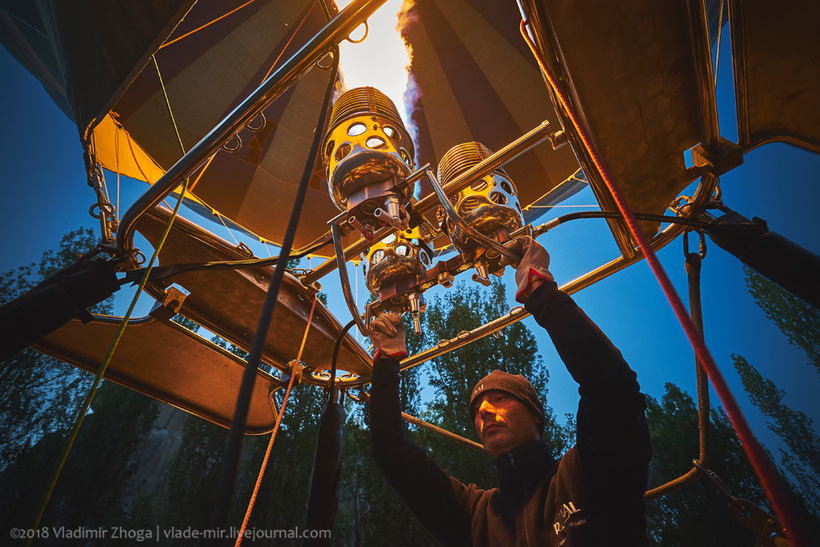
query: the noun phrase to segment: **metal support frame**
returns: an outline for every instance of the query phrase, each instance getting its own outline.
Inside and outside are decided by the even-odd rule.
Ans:
[[[538,126],[458,176],[443,187],[444,193],[448,195],[458,192],[473,182],[509,162],[550,138],[554,134],[549,122],[545,121]],[[336,265],[336,258],[330,258],[321,264],[301,280],[306,284],[311,284],[330,272]],[[413,204],[414,211],[423,214],[439,204],[438,196],[431,194]],[[362,238],[344,249],[344,261],[364,251],[370,244],[366,239]],[[380,240],[395,229],[391,226],[387,226],[374,233],[375,240]]]
[[[427,180],[431,186],[441,205],[449,219],[471,237],[486,247],[493,249],[502,254],[512,259],[513,263],[519,262],[521,258],[520,254],[507,248],[502,244],[488,237],[472,227],[468,222],[461,218],[450,202],[447,195],[430,169],[426,169],[425,173]]]
[[[716,96],[713,81],[712,65],[705,8],[702,0],[688,0],[688,9],[692,39],[692,49],[698,81],[699,100],[701,108],[702,146],[706,151],[718,153],[721,141],[717,116]],[[533,29],[532,37],[546,65],[564,87],[563,92],[575,102],[575,107],[582,120],[586,123],[583,107],[578,103],[571,79],[564,69],[563,53],[551,28],[548,15],[544,11],[542,5],[534,0],[518,0],[519,8],[528,25]],[[600,175],[582,144],[579,136],[555,97],[553,91],[548,84],[546,86],[561,124],[581,166],[590,180],[600,180]],[[637,253],[634,242],[622,220],[611,220],[610,226],[616,243],[624,258],[630,258]],[[595,184],[590,184],[603,210],[617,210],[614,201],[607,193],[598,191]]]
[[[231,137],[272,101],[278,97],[307,72],[387,0],[355,0],[335,17],[317,34],[268,78],[179,160],[129,208],[123,216],[117,236],[117,252],[124,255],[133,250],[133,237],[137,220],[144,214],[158,204],[192,174]]]
[[[743,13],[742,2],[738,0],[729,0],[728,4],[732,49],[732,53],[735,60],[733,64],[733,74],[737,115],[738,142],[742,146],[747,146],[750,139],[748,102],[747,97],[746,45],[743,29]]]
[[[486,453],[484,446],[478,443],[435,425],[405,412],[401,412],[402,419],[409,423],[437,434],[483,453]],[[358,402],[370,402],[370,394],[360,389],[358,396],[348,393],[350,398]]]
[[[716,152],[721,139],[719,130],[714,80],[708,26],[704,0],[687,0],[691,37],[692,54],[694,58],[701,111],[701,146],[708,152]]]
[[[437,345],[402,360],[401,365],[402,370],[408,369],[497,332],[531,315],[523,307],[515,307],[509,313],[472,330],[460,332],[454,339],[439,342]],[[575,293],[641,260],[643,256],[638,253],[630,257],[621,256],[578,278],[560,287],[561,290],[569,294]],[[705,206],[712,194],[717,183],[717,178],[707,174],[701,182],[695,196],[691,202],[694,209]],[[657,250],[667,245],[685,230],[686,226],[676,225],[670,225],[651,241],[653,249]]]
[[[333,19],[327,25],[175,164],[124,214],[117,240],[118,250],[123,253],[131,252],[135,224],[139,217],[160,202],[237,131],[325,56],[335,44],[343,39],[386,0],[359,0],[354,2]],[[555,136],[555,132],[547,120],[455,178],[441,189],[446,195],[457,193],[473,182]],[[402,369],[410,368],[498,331],[528,316],[522,308],[515,308],[506,315],[402,361]],[[642,255],[615,233],[616,242],[622,252],[621,256],[566,284],[560,288],[570,295],[642,259]],[[301,278],[302,284],[309,285],[367,248],[370,243],[364,237],[339,252],[340,238],[336,238],[337,256],[327,260]],[[692,204],[696,208],[707,202],[717,182],[717,178],[707,173],[702,180]],[[652,239],[653,248],[660,249],[678,236],[684,228],[672,224]],[[542,30],[544,17],[531,0],[522,0],[522,9],[531,24]],[[413,204],[414,211],[423,214],[439,204],[440,196],[433,193]],[[340,388],[357,386],[368,382],[370,378],[358,377],[338,381]],[[550,34],[535,32],[536,42],[543,53],[547,45],[544,40]],[[387,226],[375,232],[374,237],[381,240],[395,228]],[[587,173],[595,172],[590,161],[580,156],[580,162]],[[709,91],[704,86],[702,100],[708,102],[714,100],[714,90]],[[711,57],[707,58],[709,65],[701,80],[711,82]],[[571,131],[565,134],[570,142],[577,143],[577,137]],[[559,59],[561,51],[549,44]],[[564,120],[566,116],[558,109],[559,119]],[[695,17],[702,11],[694,7]],[[358,324],[362,318],[354,313]],[[417,178],[424,173],[413,173]],[[583,147],[572,146],[577,150]],[[557,65],[557,71],[563,73]]]
[[[573,99],[579,115],[585,124],[586,116],[582,105],[578,104],[570,76],[564,69],[564,57],[556,38],[550,29],[549,19],[542,6],[533,0],[518,0],[519,9],[524,19],[533,31],[531,35],[536,46],[550,71],[558,76],[558,80],[564,87],[564,93]],[[590,186],[602,209],[610,211],[618,210],[613,198],[607,193],[599,190],[604,186],[591,158],[582,143],[580,138],[544,76],[544,83],[563,131],[588,179],[597,183]],[[624,257],[630,257],[635,254],[635,244],[623,220],[610,220],[608,222],[616,244]]]

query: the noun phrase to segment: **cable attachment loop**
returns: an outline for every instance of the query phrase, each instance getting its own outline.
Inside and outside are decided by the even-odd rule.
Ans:
[[[87,184],[94,190],[97,202],[89,208],[89,215],[100,221],[101,236],[104,243],[111,243],[114,239],[114,233],[117,229],[116,214],[116,209],[108,200],[102,168],[97,160],[94,145],[91,140],[84,140],[84,147],[85,149],[83,154],[87,177]],[[95,213],[96,208],[99,212]]]
[[[246,127],[249,131],[258,133],[262,131],[267,125],[267,120],[265,115],[263,111],[260,111],[257,116],[249,121],[246,125]],[[254,121],[258,119],[260,121],[254,126]]]
[[[115,212],[115,208],[111,203],[107,202],[99,202],[91,205],[88,211],[90,216],[98,220],[107,218],[113,216]]]
[[[700,230],[686,230],[683,235],[683,248],[684,256],[688,257],[690,253],[689,250],[689,236],[688,238],[690,232],[696,232],[699,237],[699,256],[701,260],[705,259],[707,251],[707,246],[704,232]]]

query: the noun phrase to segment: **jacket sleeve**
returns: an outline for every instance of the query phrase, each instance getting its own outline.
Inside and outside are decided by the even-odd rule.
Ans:
[[[554,282],[547,282],[535,290],[526,302],[526,308],[541,326],[546,329],[567,369],[579,386],[580,401],[577,417],[576,448],[588,486],[613,520],[630,521],[643,518],[644,502],[643,496],[648,484],[648,466],[652,450],[645,414],[646,402],[640,391],[636,373],[631,370],[616,347],[566,293],[560,291]]]
[[[448,545],[471,545],[469,508],[478,495],[474,486],[467,487],[440,468],[422,449],[407,438],[401,414],[399,395],[399,362],[394,359],[385,358],[374,361],[370,409],[370,418],[373,453],[377,464],[385,476],[420,520],[439,540]]]

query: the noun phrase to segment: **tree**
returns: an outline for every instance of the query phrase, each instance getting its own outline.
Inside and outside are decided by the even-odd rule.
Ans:
[[[733,519],[729,511],[729,500],[722,496],[702,475],[693,482],[647,504],[647,515],[650,535],[656,545],[746,546],[756,544],[754,534]],[[648,406],[647,415],[654,447],[653,459],[650,468],[650,486],[655,487],[681,475],[692,467],[691,461],[698,456],[698,430],[696,405],[689,395],[673,384],[668,383],[664,394],[660,401],[647,397]],[[716,474],[734,495],[750,501],[768,513],[772,513],[765,496],[725,413],[719,408],[711,410],[709,432],[710,456],[707,467]],[[814,544],[820,543],[820,518],[809,510],[790,482],[783,480],[782,484],[790,505],[803,530]],[[771,454],[766,451],[767,457],[772,460]]]
[[[787,446],[788,451],[780,449],[780,463],[793,478],[792,484],[803,496],[816,515],[820,510],[820,441],[814,423],[805,413],[793,410],[784,404],[785,391],[778,388],[775,383],[764,377],[743,356],[732,354],[732,360],[750,400],[766,418],[769,429],[779,436]],[[814,365],[820,375],[820,311],[749,268],[744,266],[747,287],[758,305],[789,340],[791,344],[805,352],[809,363]]]
[[[650,536],[656,545],[745,546],[754,545],[754,535],[732,519],[728,509],[728,501],[723,498],[700,476],[696,481],[647,504],[647,517]],[[687,472],[692,466],[692,460],[698,458],[698,421],[696,404],[689,395],[674,384],[667,383],[661,401],[648,396],[647,418],[654,447],[650,471],[650,487],[659,486]],[[711,455],[708,467],[718,475],[733,493],[756,504],[765,503],[765,497],[725,414],[716,408],[710,414],[709,439]]]
[[[28,348],[21,351],[0,364],[0,379],[4,387],[0,397],[0,427],[4,441],[0,448],[1,489],[3,528],[31,524],[43,500],[43,496],[67,441],[67,436],[93,379],[88,373]],[[104,380],[100,386],[92,406],[74,443],[44,517],[52,526],[93,527],[122,523],[125,517],[122,501],[127,483],[137,464],[131,457],[156,416],[158,404],[149,398]],[[97,241],[91,228],[79,228],[63,236],[57,250],[47,250],[39,261],[6,273],[0,280],[0,301],[7,302],[59,271],[73,264],[78,258],[96,245]],[[111,313],[113,299],[108,299],[90,310],[97,313]]]
[[[122,526],[126,519],[124,500],[127,485],[138,464],[132,457],[156,417],[159,405],[156,401],[110,382],[103,382],[97,392],[92,408],[92,413],[87,416],[70,452],[43,519],[50,529],[64,527],[68,529]],[[22,451],[12,464],[0,476],[0,529],[31,525],[43,501],[46,490],[67,441],[67,431],[59,430],[45,434],[36,443]]]
[[[17,457],[45,435],[51,432],[70,429],[93,378],[86,372],[27,348],[0,363],[0,384],[4,385],[0,397],[0,435],[5,440],[0,447],[0,471],[16,461]],[[72,265],[81,255],[95,246],[97,241],[90,228],[79,228],[63,236],[57,250],[45,251],[38,262],[19,267],[0,276],[0,304],[10,301],[60,270]],[[110,313],[113,299],[108,299],[91,310],[100,313]]]
[[[789,449],[788,453],[781,449],[782,461],[790,472],[798,479],[794,484],[803,495],[810,506],[816,511],[820,510],[820,439],[817,435],[812,419],[802,412],[793,410],[782,402],[786,394],[784,390],[778,389],[774,383],[761,375],[744,357],[732,354],[732,361],[739,374],[745,390],[749,396],[752,403],[766,416],[769,429],[779,436]]]
[[[418,400],[421,416],[439,426],[476,440],[468,410],[469,396],[474,385],[493,369],[500,368],[527,376],[542,396],[547,393],[548,374],[537,352],[534,335],[523,324],[518,323],[503,330],[499,334],[438,357],[433,361],[402,373],[402,408],[413,415]],[[372,458],[369,433],[365,429],[368,415],[353,411],[345,427],[342,497],[337,522],[337,545],[368,545],[384,543],[384,538],[397,545],[437,545],[436,541],[411,513],[404,503],[381,475]],[[411,354],[456,336],[460,331],[472,329],[507,312],[506,297],[502,283],[496,283],[488,289],[458,285],[428,304],[426,312],[421,316],[422,336],[413,336],[410,321],[405,321],[408,349]],[[454,476],[465,482],[474,482],[484,487],[491,487],[495,481],[495,473],[490,456],[422,429],[410,426],[407,434],[428,452],[433,459]],[[568,432],[557,425],[554,413],[547,407],[545,436],[559,455],[567,446]],[[419,387],[426,381],[437,391],[432,400],[423,406]]]
[[[426,367],[429,384],[436,389],[436,393],[425,414],[439,426],[463,436],[477,440],[469,413],[469,403],[472,390],[479,380],[495,369],[526,376],[545,402],[547,401],[549,374],[537,350],[535,335],[521,322],[509,326],[492,337],[487,337],[434,359]],[[426,345],[431,346],[440,340],[454,338],[459,332],[471,330],[506,313],[508,309],[505,287],[499,280],[487,289],[467,288],[461,283],[428,305],[423,328]],[[424,432],[437,461],[446,469],[463,481],[490,486],[495,483],[495,472],[490,458],[469,456],[470,449]],[[567,448],[567,432],[559,426],[552,408],[545,404],[545,438],[558,456]]]
[[[788,338],[791,343],[806,352],[809,361],[817,370],[820,376],[820,311],[759,274],[747,266],[744,266],[747,287],[757,303],[765,313]]]

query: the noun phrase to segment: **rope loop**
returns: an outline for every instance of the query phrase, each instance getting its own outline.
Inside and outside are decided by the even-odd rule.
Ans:
[[[263,459],[255,486],[252,494],[239,532],[235,543],[235,547],[240,547],[246,529],[253,510],[275,440],[282,421],[290,393],[297,379],[301,382],[302,372],[304,369],[304,365],[301,360],[307,337],[311,327],[318,298],[314,296],[312,305],[296,360],[291,361],[291,372],[289,381],[283,399],[278,412],[265,455]],[[272,395],[271,393],[271,401],[273,407]]]
[[[324,57],[315,63],[315,67],[321,70],[330,70],[333,68],[334,60],[335,50],[333,50]],[[329,62],[325,65],[322,64],[322,60],[329,59]]]

